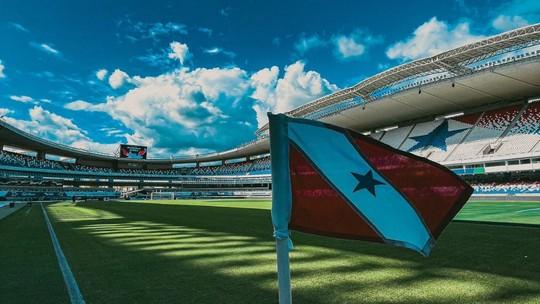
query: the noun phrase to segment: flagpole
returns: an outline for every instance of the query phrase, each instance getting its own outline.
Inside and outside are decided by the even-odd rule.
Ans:
[[[289,150],[287,118],[285,115],[273,115],[268,112],[270,135],[270,147],[272,166],[272,220],[274,228],[274,236],[276,240],[276,247],[278,282],[279,304],[291,304],[292,300],[289,252],[292,248],[292,243],[289,237],[289,232],[288,228],[290,217],[292,201],[289,166]]]
[[[278,276],[279,303],[280,304],[291,304],[292,302],[291,275],[290,277],[289,249],[289,239],[276,239],[277,266]]]

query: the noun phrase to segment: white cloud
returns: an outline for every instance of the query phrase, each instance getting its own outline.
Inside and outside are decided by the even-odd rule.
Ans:
[[[182,65],[189,55],[189,49],[187,45],[176,41],[174,41],[170,43],[171,52],[167,55],[171,59],[175,59],[179,60]]]
[[[39,106],[35,106],[28,111],[30,120],[22,120],[13,118],[8,116],[3,119],[9,123],[25,131],[46,139],[78,148],[107,153],[113,153],[119,144],[103,144],[95,142],[88,137],[88,132],[77,126],[72,120],[46,110]],[[8,110],[7,114],[13,113]],[[0,108],[0,113],[3,111]]]
[[[184,34],[184,35],[188,33],[185,24],[170,22],[165,23],[157,22],[152,24],[147,24],[147,29],[148,27],[147,33],[148,37],[154,38],[158,36],[171,34],[175,33],[180,34]],[[142,28],[143,32],[145,26],[143,25]],[[144,24],[140,23],[139,24]]]
[[[106,101],[95,103],[79,100],[64,105],[69,110],[105,113],[124,126],[128,134],[114,131],[113,136],[124,136],[129,143],[152,146],[152,153],[174,154],[190,151],[213,151],[227,149],[252,139],[257,126],[266,123],[266,111],[284,112],[337,89],[337,87],[321,77],[319,73],[312,71],[304,71],[304,62],[298,61],[285,68],[283,78],[279,77],[280,68],[274,67],[263,69],[251,75],[246,71],[236,67],[207,69],[199,68],[191,71],[186,68],[179,68],[168,73],[153,77],[134,76],[129,79],[133,87],[122,96],[108,97]]]
[[[0,108],[0,117],[2,117],[9,114],[14,113],[12,110],[5,108]]]
[[[360,57],[366,53],[368,47],[382,42],[382,37],[372,35],[365,31],[357,29],[346,35],[344,34],[337,34],[330,37],[322,37],[318,35],[304,36],[299,39],[294,45],[295,50],[297,51],[299,55],[303,55],[308,51],[315,48],[333,46],[334,48],[334,55],[339,59],[346,60]],[[279,40],[277,40],[277,45],[279,45]]]
[[[30,32],[29,30],[22,25],[18,23],[13,22],[9,22],[10,25],[14,28],[18,30],[24,32],[28,32],[26,33]]]
[[[536,0],[510,0],[508,1],[503,1],[501,5],[493,9],[494,12],[492,25],[499,30],[509,30],[521,25],[522,26],[527,25],[524,23],[530,24],[538,22],[540,19],[540,1]]]
[[[305,62],[298,61],[286,67],[282,78],[278,79],[277,75],[279,70],[276,66],[269,69],[264,69],[251,76],[252,85],[255,89],[252,97],[259,101],[253,106],[257,114],[257,118],[259,127],[263,125],[267,122],[266,112],[268,111],[281,113],[286,112],[322,96],[326,95],[338,89],[336,85],[332,84],[318,73],[314,71],[305,71]]]
[[[6,76],[4,72],[5,67],[2,62],[2,60],[0,60],[0,78],[5,78]]]
[[[40,103],[48,103],[48,104],[52,103],[51,99],[43,98],[36,99],[29,96],[21,95],[20,96],[16,95],[12,95],[8,97],[11,99],[11,100],[23,103],[31,103],[36,105]]]
[[[46,53],[56,56],[61,56],[61,52],[50,45],[49,44],[41,43],[30,42],[30,45],[35,48]]]
[[[96,78],[102,81],[104,80],[108,73],[109,72],[105,69],[101,69],[97,71],[96,72]]]
[[[117,35],[133,42],[135,42],[144,39],[151,39],[157,41],[162,37],[166,37],[177,34],[186,35],[188,32],[186,25],[173,22],[165,22],[167,23],[157,22],[153,23],[149,22],[133,22],[130,18],[126,17],[117,23],[122,33]]]
[[[279,76],[279,69],[276,65],[270,68],[266,68],[262,69],[255,73],[251,77],[251,85],[256,89],[252,94],[252,98],[259,100],[268,100],[271,94],[274,90]]]
[[[345,36],[339,36],[334,39],[336,44],[338,53],[340,54],[342,58],[358,57],[364,54],[366,48],[364,44],[360,43],[354,36],[349,37]]]
[[[212,47],[214,48],[204,49],[203,51],[204,53],[212,55],[223,54],[227,56],[228,57],[233,58],[237,55],[234,52],[225,50],[222,48],[216,47]]]
[[[64,108],[71,110],[77,111],[82,110],[90,110],[93,108],[93,104],[90,103],[82,100],[78,100],[71,102],[64,105]]]
[[[392,45],[387,49],[386,54],[390,59],[411,60],[427,57],[467,44],[472,43],[485,38],[485,36],[471,33],[469,23],[465,22],[459,23],[456,26],[452,27],[447,23],[443,21],[439,21],[435,16],[428,21],[418,27],[414,32],[412,36],[405,40],[396,43]]]
[[[146,77],[136,76],[132,78],[133,88],[125,94],[117,97],[109,97],[106,102],[94,104],[83,101],[75,101],[64,107],[74,110],[94,111],[106,113],[132,131],[126,138],[129,143],[153,146],[153,150],[166,148],[173,152],[189,147],[207,150],[218,150],[232,147],[253,137],[256,123],[252,106],[253,102],[249,97],[250,85],[246,71],[236,68],[221,68],[207,69],[201,68],[191,71],[180,69],[155,77]]]
[[[128,74],[123,71],[119,69],[115,69],[115,70],[110,76],[108,81],[111,88],[116,89],[117,89],[123,86],[126,82],[130,81],[130,78]]]
[[[10,97],[11,100],[24,103],[29,103],[34,101],[35,100],[31,97],[23,95],[20,96],[12,95]]]
[[[503,31],[507,31],[515,29],[521,27],[529,25],[529,22],[522,17],[520,16],[515,16],[499,15],[493,20],[492,25],[496,30]]]
[[[128,135],[130,134],[126,134],[125,131],[119,129],[107,127],[106,127],[98,129],[102,132],[105,132],[107,136],[120,137],[124,137]]]
[[[317,35],[311,35],[313,36],[305,37],[301,37],[294,45],[294,47],[298,53],[302,55],[306,53],[308,50],[326,45],[326,41],[321,38]]]

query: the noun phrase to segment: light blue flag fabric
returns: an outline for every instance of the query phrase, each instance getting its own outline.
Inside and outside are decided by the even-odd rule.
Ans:
[[[289,237],[289,224],[291,216],[292,199],[289,166],[289,144],[292,144],[304,154],[332,186],[337,191],[354,207],[363,220],[367,222],[377,233],[383,241],[387,243],[412,249],[428,256],[434,244],[434,240],[420,215],[406,198],[367,161],[355,145],[343,132],[333,129],[322,123],[303,119],[290,118],[284,115],[269,115],[270,123],[273,191],[272,218],[274,229],[274,237],[279,240],[289,240],[289,248],[293,247]],[[358,191],[354,190],[363,187],[370,191]],[[369,183],[363,186],[360,182]]]

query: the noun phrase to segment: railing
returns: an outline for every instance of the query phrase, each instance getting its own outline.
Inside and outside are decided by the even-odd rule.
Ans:
[[[436,70],[432,74],[418,75],[401,81],[389,87],[385,87],[373,92],[370,96],[370,103],[383,98],[409,89],[450,79],[457,78],[450,71],[443,72]],[[540,50],[535,50],[512,56],[508,58],[500,59],[501,55],[512,53],[517,50],[511,49],[506,53],[498,54],[491,60],[484,60],[481,64],[475,65],[474,63],[467,66],[471,69],[471,73],[491,69],[497,66],[514,63],[518,61],[540,56]],[[320,119],[332,116],[343,111],[356,107],[362,106],[368,103],[364,101],[359,97],[355,97],[350,99],[324,107],[313,112],[300,117],[311,119]]]
[[[15,172],[51,174],[60,174],[72,176],[83,177],[108,178],[112,179],[117,178],[127,178],[140,180],[145,178],[156,179],[170,179],[193,180],[202,180],[206,179],[217,180],[226,180],[243,178],[251,180],[259,178],[266,178],[270,176],[270,174],[244,175],[190,175],[182,174],[166,175],[150,174],[136,173],[104,172],[78,171],[72,170],[46,169],[22,167],[2,165],[0,165],[0,170]]]
[[[356,85],[319,98],[286,113],[295,117],[304,117],[309,114],[315,113],[325,108],[356,97],[363,98],[365,103],[400,91],[393,91],[381,96],[374,94],[403,82],[409,81],[413,78],[424,77],[444,72],[448,72],[455,76],[471,73],[477,71],[468,67],[468,65],[507,53],[528,47],[540,44],[540,24],[535,24],[497,35],[484,40],[453,49],[431,57],[409,62],[387,70],[366,79]],[[268,123],[255,132],[259,134],[268,129]],[[426,80],[415,85],[431,83]],[[338,112],[332,112],[322,117],[334,115]],[[401,89],[407,89],[412,86],[408,86]],[[438,81],[443,79],[434,79]]]

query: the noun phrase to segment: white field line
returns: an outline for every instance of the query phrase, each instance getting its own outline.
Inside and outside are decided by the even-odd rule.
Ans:
[[[79,288],[74,276],[70,268],[67,260],[62,250],[59,242],[55,233],[54,229],[51,224],[44,206],[41,202],[41,207],[51,238],[52,243],[55,251],[59,266],[63,276],[65,284],[69,294],[70,299],[72,304],[84,304],[85,302]]]

